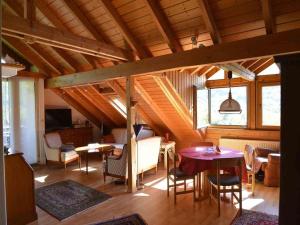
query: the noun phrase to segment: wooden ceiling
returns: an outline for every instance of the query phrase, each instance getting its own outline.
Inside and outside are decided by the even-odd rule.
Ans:
[[[45,42],[45,37],[38,42],[36,36],[32,37],[16,26],[12,29],[10,24],[2,37],[4,42],[11,46],[33,64],[37,66],[46,76],[50,77],[112,66],[129,61],[164,55],[197,48],[201,45],[208,46],[300,28],[300,0],[159,0],[26,0],[3,0],[2,4],[4,19],[16,17],[17,21],[24,17],[31,21],[29,27],[36,23],[50,27],[47,31],[58,32],[52,39],[68,41],[62,38],[69,37],[77,37],[81,48],[79,52],[74,46],[70,48],[69,42],[62,45],[54,45],[49,41]],[[110,97],[99,92],[99,85],[88,85],[64,89],[53,90],[98,125],[103,119],[109,126],[117,126],[125,124],[125,118],[111,104],[112,95],[122,100],[125,88],[123,79],[121,79],[108,82],[102,82],[102,86],[110,87],[113,91]],[[177,106],[172,103],[178,96],[171,90],[176,87],[166,84],[165,78],[148,76],[138,78],[137,93],[138,99],[142,102],[139,111],[145,122],[153,125],[158,130],[169,130],[177,137],[178,131],[167,122],[171,118],[165,118],[166,112],[160,112],[164,109],[159,100],[153,100],[155,95],[162,99],[168,89],[171,93],[163,101],[177,114],[172,119],[182,121],[184,129],[191,129],[190,114],[184,110],[180,112]],[[265,58],[239,62],[239,68],[257,74],[273,63],[273,58]],[[207,79],[221,68],[214,65],[206,65],[182,72],[197,76],[205,75]],[[99,51],[103,51],[101,46],[105,46],[104,53],[100,55],[90,54],[94,45],[100,46]],[[123,52],[125,57],[117,58],[106,53],[114,50],[113,54]],[[191,37],[195,37],[196,43],[192,44]],[[89,46],[83,45],[90,42],[95,44]]]

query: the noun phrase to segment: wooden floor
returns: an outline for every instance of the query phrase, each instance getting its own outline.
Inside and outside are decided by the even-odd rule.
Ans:
[[[42,225],[69,224],[91,224],[133,213],[138,213],[146,220],[149,225],[191,225],[195,224],[208,225],[226,225],[230,223],[236,214],[238,208],[228,203],[222,203],[221,208],[221,217],[217,218],[216,206],[213,201],[210,206],[208,199],[200,202],[193,202],[192,194],[183,195],[178,197],[176,206],[174,205],[172,192],[168,199],[166,189],[166,171],[161,167],[156,174],[150,171],[144,178],[145,188],[134,194],[126,193],[126,188],[122,185],[116,185],[112,183],[112,179],[109,177],[105,185],[103,181],[101,160],[96,159],[92,159],[90,163],[89,173],[87,176],[83,171],[79,171],[76,164],[68,166],[66,171],[62,168],[55,166],[48,167],[44,166],[35,168],[35,180],[36,188],[60,181],[70,179],[103,192],[110,194],[112,198],[85,211],[66,219],[61,222],[56,219],[37,207],[38,220],[29,225],[34,225],[38,224]],[[247,190],[243,190],[243,208],[274,214],[278,214],[279,196],[279,189],[266,187],[261,184],[257,184],[256,189],[256,194],[253,198]]]

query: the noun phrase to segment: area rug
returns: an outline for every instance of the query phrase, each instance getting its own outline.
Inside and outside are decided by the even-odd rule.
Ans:
[[[243,210],[243,212],[241,216],[235,218],[231,224],[232,225],[278,225],[278,216],[274,215],[267,214],[265,213],[247,210]]]
[[[130,215],[114,219],[102,222],[93,225],[147,225],[147,224],[142,217],[138,214],[134,214]]]
[[[112,197],[111,196],[71,180],[68,180],[56,183],[43,187],[36,189],[36,203],[39,207],[47,212],[59,220],[65,219],[73,215],[83,211],[104,201]]]

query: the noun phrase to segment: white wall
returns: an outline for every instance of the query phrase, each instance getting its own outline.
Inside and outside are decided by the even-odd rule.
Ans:
[[[80,122],[80,124],[84,125],[87,118],[84,116],[74,108],[67,103],[60,97],[50,90],[46,89],[45,88],[44,99],[45,105],[45,109],[54,108],[70,108],[72,112],[72,121],[73,125],[75,123],[77,124],[79,120]],[[90,121],[93,127],[93,131],[94,141],[96,141],[100,135],[100,129],[96,126]]]

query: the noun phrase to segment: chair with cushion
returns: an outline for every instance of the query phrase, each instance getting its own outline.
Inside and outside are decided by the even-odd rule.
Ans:
[[[123,148],[122,152],[120,156],[113,155],[109,156],[106,155],[105,160],[103,163],[103,169],[104,183],[106,180],[106,176],[109,176],[119,178],[125,180],[127,179],[127,172],[128,168],[127,163],[127,147],[126,143],[123,147]]]
[[[74,151],[75,147],[71,144],[63,144],[59,134],[58,132],[51,132],[53,133],[48,133],[44,135],[44,147],[46,158],[46,163],[53,162],[64,164],[65,169],[67,165],[67,164],[76,160],[78,160],[78,164],[79,162],[79,158],[78,154]]]
[[[264,172],[265,170],[264,185],[267,186],[274,187],[278,187],[280,182],[280,154],[273,153],[269,153],[271,154],[268,154],[268,162],[266,166]]]
[[[174,189],[174,204],[176,204],[176,199],[177,195],[189,193],[193,193],[193,197],[195,201],[195,188],[196,190],[195,183],[195,175],[188,175],[183,172],[178,166],[177,168],[178,159],[178,155],[172,151],[168,151],[167,158],[167,194],[169,198],[169,190],[172,186]],[[193,185],[192,189],[188,189],[187,186],[187,180],[193,180]],[[177,191],[177,187],[182,185],[184,186],[184,190],[182,191]],[[173,160],[173,166],[171,169],[170,164],[170,160]],[[174,184],[170,184],[170,180],[172,183]]]
[[[234,198],[238,201],[239,205],[239,209],[243,209],[242,208],[242,160],[233,158],[234,159],[219,159],[214,161],[214,167],[216,170],[216,174],[214,175],[209,175],[208,178],[210,185],[210,203],[212,199],[216,201],[218,205],[218,216],[220,216],[220,207],[221,193],[231,193],[231,201],[233,204],[233,198]],[[221,174],[222,167],[223,168],[231,168],[233,167],[237,167],[238,175],[232,174],[234,175],[228,174]],[[234,193],[238,192],[240,196],[238,196]],[[230,187],[229,189],[226,187]],[[241,210],[240,211],[241,214]]]

